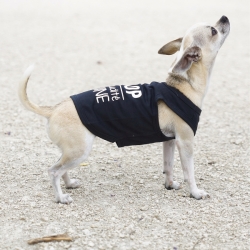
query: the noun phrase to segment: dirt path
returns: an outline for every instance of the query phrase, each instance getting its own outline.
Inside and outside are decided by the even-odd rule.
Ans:
[[[195,1],[160,1],[138,0],[116,1],[112,0],[80,1],[34,1],[0,0],[0,177],[0,249],[139,249],[249,249],[250,239],[250,197],[249,140],[250,115],[249,108],[249,63],[250,54],[249,49],[250,5],[248,0],[236,1]],[[46,134],[44,119],[26,110],[21,106],[17,97],[17,86],[23,71],[31,63],[36,63],[36,68],[31,78],[28,92],[34,102],[47,105],[55,104],[72,94],[95,87],[118,84],[129,84],[155,81],[164,81],[169,67],[174,58],[157,55],[158,49],[168,41],[182,36],[186,29],[195,23],[202,21],[214,23],[223,15],[227,15],[231,23],[231,33],[217,57],[209,91],[205,101],[195,144],[195,167],[197,184],[211,195],[211,199],[199,201],[190,199],[185,185],[180,191],[167,191],[163,185],[161,143],[144,146],[118,149],[115,145],[97,139],[87,166],[82,166],[71,172],[71,176],[81,178],[82,185],[79,189],[67,191],[75,201],[70,205],[55,204],[47,173],[47,167],[52,165],[60,156],[58,150],[49,140]],[[73,242],[42,243],[32,246],[26,244],[29,239],[66,232],[74,238]],[[178,156],[176,154],[175,175],[177,180],[182,181],[182,173]]]

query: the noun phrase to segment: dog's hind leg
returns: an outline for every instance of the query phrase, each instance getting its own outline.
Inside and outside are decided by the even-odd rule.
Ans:
[[[175,145],[175,141],[174,139],[172,140],[163,142],[163,172],[165,175],[165,188],[168,189],[176,189],[176,190],[180,188],[180,184],[177,182],[173,180],[173,173],[174,157]]]
[[[77,179],[70,179],[68,175],[67,171],[75,167],[81,163],[81,161],[87,158],[87,155],[83,155],[85,156],[80,157],[77,159],[68,159],[66,163],[64,160],[65,157],[63,157],[54,165],[48,170],[55,196],[56,202],[67,204],[71,203],[72,202],[72,198],[67,194],[63,194],[60,184],[60,178],[63,177],[63,179],[67,188],[75,188],[81,185]]]
[[[80,181],[77,179],[70,179],[69,174],[68,176],[68,172],[64,172],[66,173],[62,175],[62,179],[64,180],[66,188],[71,189],[69,188],[73,189],[78,188],[80,185]]]
[[[60,178],[62,177],[64,181],[67,188],[76,188],[80,186],[80,182],[76,179],[70,179],[67,171],[79,165],[83,161],[87,159],[92,147],[95,136],[88,132],[87,132],[84,137],[82,144],[83,147],[79,147],[79,144],[75,146],[68,144],[64,144],[64,148],[62,150],[62,156],[56,164],[49,168],[49,174],[54,192],[56,200],[56,202],[68,204],[72,202],[72,198],[67,194],[63,194],[60,184]]]
[[[64,203],[68,203],[72,202],[71,197],[67,194],[63,194],[60,185],[60,178],[62,177],[65,183],[66,188],[75,188],[79,187],[80,183],[77,179],[70,179],[67,171],[75,167],[87,159],[92,147],[95,136],[90,132],[86,128],[81,122],[71,99],[70,98],[55,107],[52,114],[49,119],[48,124],[48,134],[51,140],[61,149],[62,155],[59,161],[53,166],[49,168],[49,174],[54,192],[55,194],[56,202]]]
[[[55,196],[55,198],[56,202],[68,204],[72,202],[72,198],[67,194],[63,194],[60,184],[60,177],[61,177],[58,171],[63,165],[63,164],[60,159],[56,164],[49,168],[48,172],[51,182],[52,186]]]

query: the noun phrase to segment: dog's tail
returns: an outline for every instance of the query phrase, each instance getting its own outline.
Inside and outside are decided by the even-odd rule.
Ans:
[[[18,92],[19,98],[22,104],[29,110],[33,112],[48,118],[50,117],[53,109],[53,107],[45,106],[39,106],[29,101],[26,90],[27,88],[27,84],[31,74],[34,68],[34,65],[32,65],[28,67],[24,73],[22,79],[19,84],[19,88]]]

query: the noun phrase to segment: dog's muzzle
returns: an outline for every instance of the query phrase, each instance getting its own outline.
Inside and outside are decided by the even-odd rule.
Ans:
[[[219,22],[225,24],[225,23],[229,23],[229,19],[225,16],[224,15],[220,18]]]

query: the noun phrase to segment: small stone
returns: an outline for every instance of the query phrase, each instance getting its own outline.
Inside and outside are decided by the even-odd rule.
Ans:
[[[42,217],[41,220],[45,222],[47,222],[49,220],[48,217]]]
[[[36,202],[31,202],[30,205],[31,207],[35,207],[36,206]]]
[[[84,162],[80,163],[80,166],[88,166],[90,164],[87,162]]]
[[[90,235],[91,234],[89,230],[88,229],[84,229],[83,232],[85,235]]]
[[[125,238],[125,235],[121,233],[119,235],[120,238]]]
[[[159,214],[155,214],[154,216],[157,220],[161,220],[160,215]]]
[[[21,200],[24,201],[26,201],[30,200],[30,196],[23,196]]]
[[[150,208],[146,205],[142,207],[139,209],[142,211],[146,211]]]
[[[67,232],[70,234],[75,234],[75,230],[72,228],[68,228]]]
[[[209,161],[208,163],[209,165],[213,165],[217,162],[213,161]]]
[[[233,143],[237,145],[238,145],[242,144],[242,140],[238,139],[239,140],[235,140]]]
[[[91,247],[94,247],[96,245],[91,241],[87,244]]]

